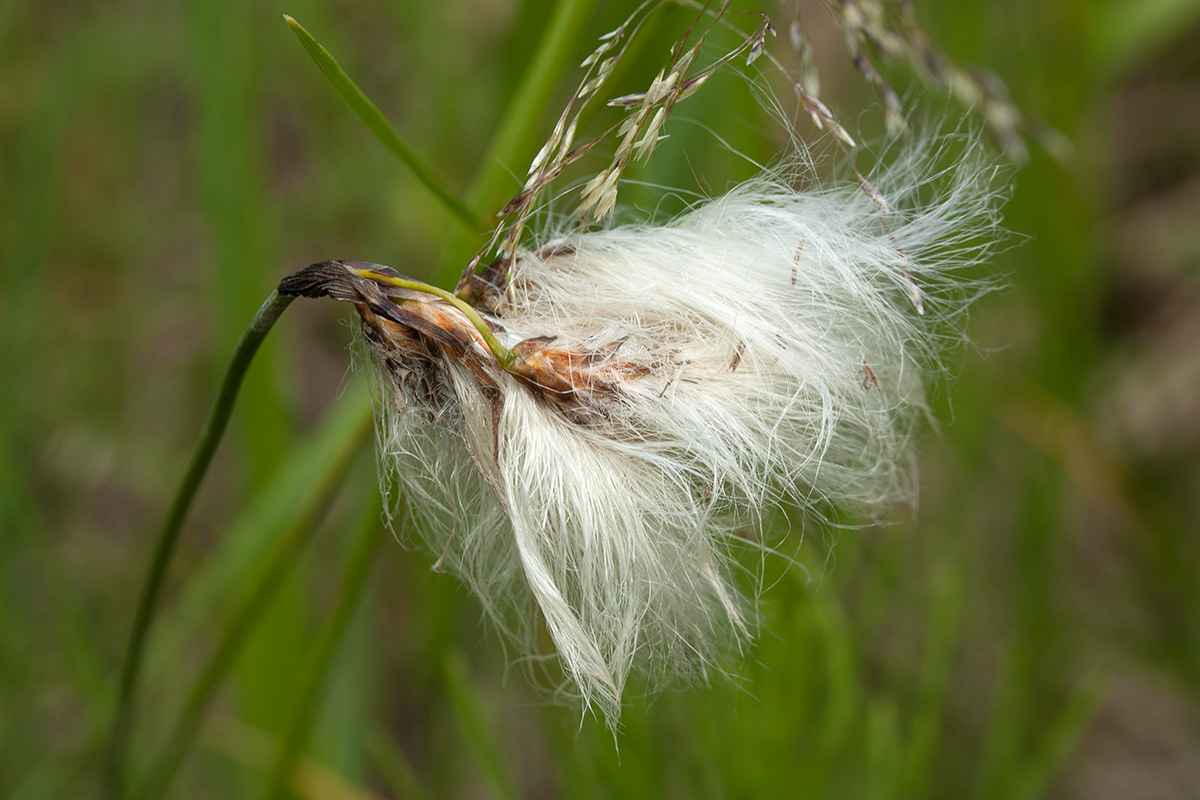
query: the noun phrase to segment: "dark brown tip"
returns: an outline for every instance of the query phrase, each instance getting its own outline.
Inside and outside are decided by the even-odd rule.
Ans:
[[[277,290],[281,295],[298,296],[313,298],[334,295],[348,283],[351,277],[346,268],[339,261],[327,261],[312,265],[284,278],[280,283]]]

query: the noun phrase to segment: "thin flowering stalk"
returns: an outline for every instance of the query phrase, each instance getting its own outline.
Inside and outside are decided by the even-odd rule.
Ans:
[[[978,69],[968,69],[954,62],[933,46],[916,20],[911,0],[822,0],[842,30],[845,44],[857,69],[872,84],[883,101],[889,130],[899,132],[907,127],[899,95],[883,75],[878,63],[902,63],[931,84],[945,87],[967,107],[978,107],[989,130],[1010,160],[1021,161],[1027,156],[1027,149],[1022,137],[1027,135],[1056,157],[1064,158],[1071,147],[1064,137],[1038,120],[1027,117],[1008,97],[1004,84],[995,76]]]
[[[145,643],[160,592],[184,522],[196,493],[208,469],[226,428],[245,374],[259,347],[275,323],[294,298],[273,292],[257,312],[235,346],[216,399],[202,430],[188,467],[177,491],[159,537],[143,586],[124,660],[107,760],[106,787],[111,797],[122,797],[124,793],[124,750],[133,721],[135,693],[141,672]]]
[[[595,0],[563,0],[558,3],[528,68],[517,87],[514,96],[495,128],[496,132],[469,195],[469,204],[480,212],[489,214],[508,197],[511,165],[517,164],[527,151],[541,113],[558,83],[579,36],[595,6]],[[447,282],[455,280],[461,269],[461,261],[469,257],[477,241],[460,234],[445,251],[450,255],[439,264],[437,274]]]
[[[570,98],[546,143],[532,160],[525,186],[500,212],[501,221],[489,241],[464,268],[458,287],[464,289],[478,270],[484,256],[496,250],[504,260],[511,260],[542,191],[567,168],[615,132],[620,141],[610,167],[599,172],[583,189],[577,213],[582,222],[603,220],[612,210],[616,202],[618,180],[629,163],[635,159],[648,160],[658,142],[662,127],[677,102],[698,90],[713,73],[743,54],[750,64],[763,49],[765,38],[774,31],[766,15],[760,15],[760,25],[734,48],[705,67],[690,71],[711,28],[722,20],[729,7],[729,1],[722,2],[715,10],[698,6],[698,16],[671,48],[671,58],[645,91],[612,99],[607,104],[625,109],[625,117],[591,140],[575,145],[575,135],[581,117],[607,81],[650,15],[666,0],[642,3],[620,27],[603,36],[597,49],[582,62],[585,72],[575,93]],[[688,45],[701,20],[709,22]]]
[[[630,42],[642,28],[652,11],[662,3],[657,0],[648,0],[637,7],[627,20],[616,29],[600,37],[600,45],[580,64],[586,70],[578,88],[569,99],[550,136],[532,160],[525,186],[499,213],[497,217],[508,222],[496,226],[489,243],[468,262],[461,275],[458,285],[462,288],[481,265],[480,260],[485,253],[494,249],[502,240],[510,246],[519,240],[526,220],[541,190],[570,163],[584,155],[603,135],[587,146],[573,147],[575,133],[581,116],[589,101],[612,75],[616,66],[627,53]],[[576,108],[581,102],[584,107]]]

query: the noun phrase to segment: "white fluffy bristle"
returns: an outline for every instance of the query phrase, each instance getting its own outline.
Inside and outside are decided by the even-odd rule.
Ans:
[[[495,322],[503,344],[552,336],[554,345],[646,367],[623,377],[611,398],[584,414],[568,414],[508,372],[496,369],[502,412],[468,369],[448,358],[432,366],[433,384],[382,395],[380,456],[442,568],[462,576],[479,595],[493,620],[531,654],[543,619],[565,670],[586,702],[617,718],[626,679],[636,667],[653,679],[700,675],[753,630],[751,606],[730,575],[729,538],[783,501],[811,509],[827,504],[873,518],[912,497],[915,436],[925,414],[925,386],[977,285],[960,280],[960,273],[984,258],[996,237],[997,204],[990,170],[969,141],[967,155],[940,169],[934,147],[915,145],[870,180],[886,203],[886,210],[857,183],[797,191],[783,171],[754,180],[669,222],[571,234],[517,256]]]

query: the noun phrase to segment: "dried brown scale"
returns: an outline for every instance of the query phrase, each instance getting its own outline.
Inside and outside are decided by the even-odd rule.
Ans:
[[[736,371],[741,362],[745,349],[745,343],[740,341],[730,361],[729,370],[731,372]]]
[[[512,349],[518,357],[514,365],[514,374],[524,382],[539,391],[544,399],[568,412],[589,411],[607,416],[606,406],[619,398],[621,383],[651,374],[654,366],[646,363],[630,360],[618,360],[613,357],[624,341],[614,342],[595,350],[584,350],[548,346],[555,337],[537,337],[517,343]],[[572,419],[579,419],[577,414],[571,413]]]
[[[872,369],[864,362],[861,370],[864,376],[861,385],[863,389],[868,389],[872,384],[876,390],[882,391],[882,388],[877,377]]]
[[[436,397],[438,359],[449,359],[466,368],[492,404],[493,439],[498,438],[497,427],[502,404],[498,375],[505,369],[549,404],[565,413],[575,422],[585,422],[590,415],[608,416],[607,408],[619,398],[621,383],[651,374],[654,364],[615,358],[623,339],[592,350],[552,345],[557,337],[541,336],[521,340],[510,349],[515,359],[504,368],[463,312],[440,298],[378,282],[351,271],[358,268],[385,278],[399,275],[392,270],[363,262],[322,262],[287,278],[280,285],[280,292],[311,297],[328,296],[354,304],[361,318],[364,335],[375,361],[381,365],[396,385],[398,408],[404,408],[401,387],[417,382],[423,396]],[[504,301],[501,284],[507,271],[507,260],[501,259],[467,282],[460,296],[476,301],[488,312]],[[545,248],[552,255],[573,253],[570,247]],[[487,320],[492,330],[503,330],[499,325]],[[494,440],[492,458],[496,457],[498,442]]]

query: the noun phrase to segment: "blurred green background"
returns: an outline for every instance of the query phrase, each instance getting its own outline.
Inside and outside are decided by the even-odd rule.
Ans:
[[[130,786],[143,788],[173,751],[182,758],[165,796],[197,798],[257,797],[276,781],[301,798],[465,797],[1200,798],[1200,25],[1196,0],[1011,0],[999,3],[917,0],[917,17],[951,58],[995,71],[1020,107],[1069,136],[1076,150],[1063,164],[1038,151],[1014,174],[1005,225],[1020,236],[994,265],[1009,287],[977,304],[969,327],[978,349],[954,357],[959,378],[938,398],[941,429],[924,446],[920,511],[890,527],[841,532],[797,518],[788,537],[812,576],[768,558],[760,640],[728,678],[647,698],[633,690],[618,734],[576,709],[548,703],[481,620],[479,606],[453,578],[430,572],[431,558],[382,536],[361,379],[348,372],[348,317],[331,303],[295,303],[254,364],[229,433],[185,531],[152,632],[128,757]],[[545,0],[428,3],[376,0],[251,0],[245,3],[9,0],[0,5],[0,232],[3,390],[0,402],[0,797],[24,799],[97,796],[124,646],[153,542],[235,339],[279,277],[325,257],[366,258],[427,279],[471,242],[417,182],[363,129],[311,63],[280,17],[291,13],[323,42],[453,190],[466,197],[556,5]],[[779,133],[736,78],[714,83],[681,107],[644,178],[664,185],[717,192],[748,169],[702,129],[705,124],[745,154],[767,160],[782,147]],[[878,129],[882,115],[822,8],[804,6],[824,80],[822,96],[862,130]],[[521,174],[577,79],[573,65],[630,10],[628,3],[603,3],[564,42],[571,55],[543,115],[531,115],[510,170]],[[632,91],[652,77],[671,40],[671,18],[650,33],[625,79]],[[793,6],[772,6],[783,51]],[[623,199],[650,209],[656,192],[632,187]],[[493,208],[519,187],[515,178],[483,198]]]

